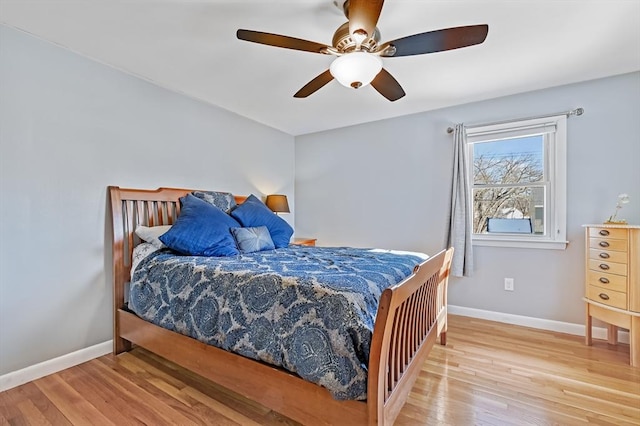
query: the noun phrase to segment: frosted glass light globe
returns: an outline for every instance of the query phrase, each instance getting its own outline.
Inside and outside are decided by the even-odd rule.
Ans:
[[[330,73],[338,82],[346,87],[357,88],[368,85],[382,69],[382,61],[378,56],[364,52],[352,52],[343,55],[335,59],[330,66]]]

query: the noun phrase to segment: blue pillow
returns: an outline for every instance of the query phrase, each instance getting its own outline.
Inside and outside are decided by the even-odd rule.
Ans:
[[[181,212],[173,226],[159,238],[166,246],[182,254],[202,256],[231,256],[240,254],[229,228],[241,226],[238,222],[218,208],[188,193],[188,196],[180,198],[181,204]]]
[[[243,227],[251,227],[266,226],[268,229],[273,242],[276,248],[282,248],[288,246],[294,231],[288,223],[279,217],[254,195],[250,195],[244,202],[231,212],[231,215],[241,223]]]
[[[239,249],[243,253],[248,253],[266,250],[273,250],[275,247],[267,227],[265,226],[261,226],[259,227],[235,228],[230,229]]]

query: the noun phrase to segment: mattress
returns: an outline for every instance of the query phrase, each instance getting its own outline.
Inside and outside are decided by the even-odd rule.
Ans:
[[[367,368],[371,338],[380,295],[384,289],[403,281],[426,256],[422,254],[342,247],[336,248],[292,246],[285,248],[227,257],[205,257],[177,255],[166,248],[137,257],[130,287],[129,309],[147,321],[229,351],[287,369],[307,380],[327,388],[336,399],[366,400]]]

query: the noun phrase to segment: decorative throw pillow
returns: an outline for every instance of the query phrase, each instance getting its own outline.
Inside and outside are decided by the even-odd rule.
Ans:
[[[182,254],[205,256],[230,256],[239,254],[234,238],[230,232],[230,228],[241,226],[237,221],[217,207],[192,195],[180,198],[181,206],[181,212],[171,229],[159,238],[166,246]]]
[[[230,214],[241,223],[243,227],[250,227],[267,226],[272,240],[276,248],[280,248],[287,247],[294,232],[292,227],[285,221],[269,209],[265,204],[252,194],[241,204]]]
[[[236,207],[236,203],[233,194],[228,192],[210,191],[193,191],[192,194],[197,197],[217,207],[223,211],[228,214]]]
[[[259,227],[231,228],[231,232],[234,237],[240,251],[244,253],[248,253],[266,250],[271,250],[275,248],[274,244],[270,235],[268,228],[264,225]]]
[[[159,240],[159,237],[168,231],[171,227],[171,225],[165,225],[150,227],[139,225],[135,231],[136,235],[144,241],[151,244],[158,249],[167,247]]]

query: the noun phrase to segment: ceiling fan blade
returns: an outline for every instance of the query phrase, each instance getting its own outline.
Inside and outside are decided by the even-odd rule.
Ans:
[[[394,57],[416,55],[451,50],[483,43],[487,37],[488,31],[488,24],[479,25],[456,27],[439,30],[417,34],[384,43],[375,51],[382,52],[381,56],[386,57]],[[383,51],[388,48],[387,52]]]
[[[383,0],[349,0],[349,3],[347,7],[347,13],[349,21],[349,30],[350,34],[365,32],[367,37],[373,37],[375,30],[384,2]]]
[[[316,53],[326,53],[327,46],[323,44],[287,36],[249,30],[239,29],[237,32],[237,39],[263,44],[272,46]]]
[[[329,70],[327,70],[313,79],[303,87],[296,93],[294,95],[295,98],[303,98],[307,97],[315,92],[321,88],[334,79]]]
[[[371,84],[378,92],[390,101],[395,101],[405,96],[405,92],[395,78],[388,72],[383,68],[380,72],[374,79]]]

